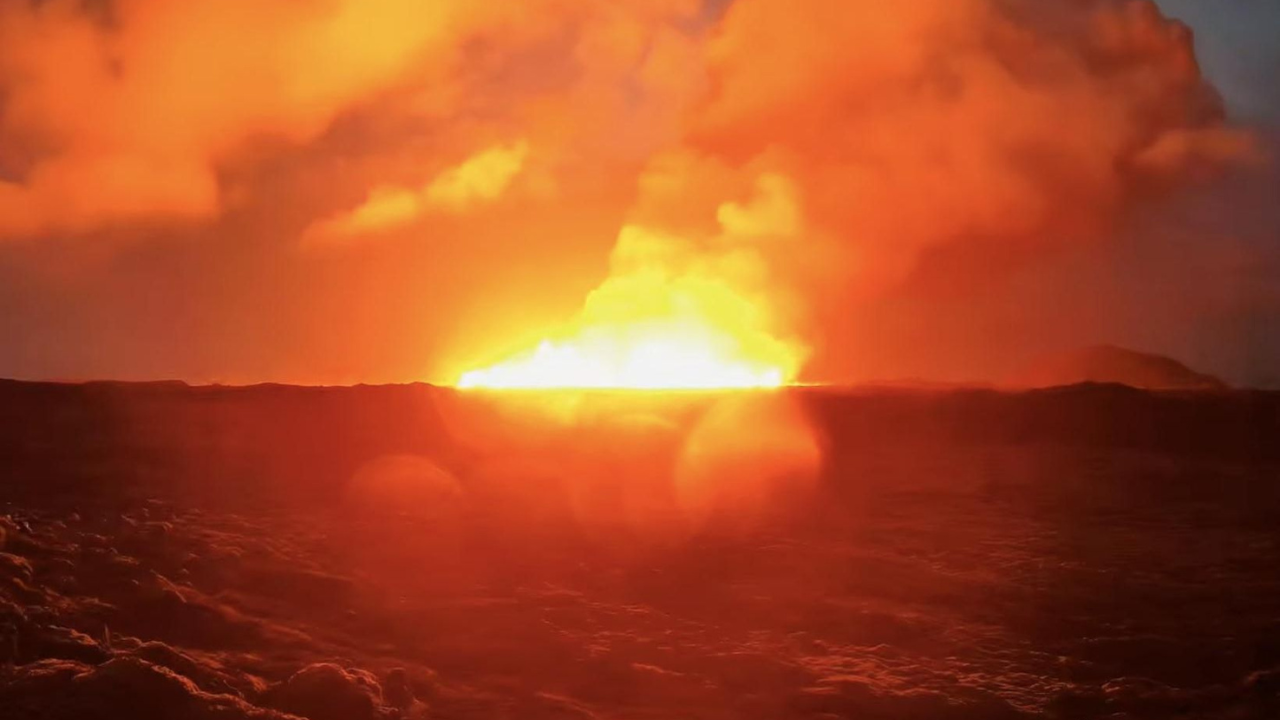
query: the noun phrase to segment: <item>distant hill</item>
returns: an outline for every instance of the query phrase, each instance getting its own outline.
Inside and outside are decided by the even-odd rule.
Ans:
[[[1227,389],[1228,385],[1216,377],[1198,372],[1174,359],[1113,346],[1101,345],[1043,357],[1034,361],[1010,378],[1006,385],[1023,388],[1037,388],[1087,383],[1116,383],[1149,390],[1216,390]]]

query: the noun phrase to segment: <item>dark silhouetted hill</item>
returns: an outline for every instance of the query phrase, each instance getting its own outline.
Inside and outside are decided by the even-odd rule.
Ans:
[[[1042,388],[1087,383],[1112,383],[1150,390],[1223,390],[1228,388],[1227,384],[1215,377],[1195,371],[1177,360],[1163,356],[1139,352],[1114,346],[1100,345],[1039,358],[1014,375],[1007,384],[1018,388]]]

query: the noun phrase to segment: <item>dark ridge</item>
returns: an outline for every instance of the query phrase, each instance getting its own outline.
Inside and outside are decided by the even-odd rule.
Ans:
[[[474,432],[458,435],[460,425],[502,437],[507,417],[491,408],[502,396],[468,394],[428,385],[325,387],[270,385],[231,387],[114,383],[77,385],[4,381],[0,383],[0,464],[12,471],[38,476],[45,487],[104,480],[142,484],[180,480],[194,492],[223,496],[227,487],[262,496],[296,495],[321,498],[339,493],[355,471],[374,459],[391,455],[425,456],[449,471],[463,471],[475,451]],[[1203,456],[1251,463],[1280,461],[1280,393],[1256,391],[1152,392],[1123,385],[1090,383],[1035,391],[800,388],[792,389],[830,445],[832,458],[879,447],[1016,446],[1142,450],[1182,457]],[[667,408],[681,408],[686,422],[715,400],[714,393],[661,399]],[[565,435],[564,443],[610,442],[572,429],[548,426],[536,432]],[[597,417],[617,412],[605,401]],[[525,427],[504,437],[528,432]]]
[[[1120,384],[1151,390],[1228,390],[1228,385],[1218,378],[1194,370],[1173,358],[1107,345],[1100,345],[1038,358],[1008,379],[1007,385],[1019,388],[1039,388],[1083,383]]]

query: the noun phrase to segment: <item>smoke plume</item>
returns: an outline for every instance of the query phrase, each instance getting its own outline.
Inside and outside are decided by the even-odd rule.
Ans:
[[[997,274],[1008,268],[982,266],[993,247],[1010,260],[1079,245],[1105,246],[1126,218],[1234,166],[1260,161],[1258,141],[1227,121],[1219,96],[1200,71],[1191,32],[1146,0],[903,0],[899,2],[804,0],[632,0],[620,3],[551,0],[499,5],[448,0],[316,0],[308,2],[3,0],[0,4],[0,237],[17,240],[165,223],[198,224],[291,198],[309,219],[288,242],[354,254],[391,236],[429,244],[459,264],[453,275],[495,275],[492,257],[518,255],[549,267],[579,262],[584,248],[617,242],[606,279],[571,326],[586,325],[627,286],[668,301],[659,315],[726,318],[726,297],[750,303],[743,332],[762,345],[786,345],[787,364],[838,346],[851,308],[873,303],[920,275],[930,256],[969,257],[952,275]],[[583,238],[579,217],[616,212],[612,231]],[[466,254],[484,236],[486,263]]]

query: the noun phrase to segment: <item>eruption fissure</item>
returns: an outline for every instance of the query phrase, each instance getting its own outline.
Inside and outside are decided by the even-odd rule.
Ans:
[[[610,276],[588,296],[578,320],[557,338],[544,339],[534,347],[497,364],[461,373],[456,385],[461,388],[528,389],[743,389],[779,387],[794,382],[808,350],[800,343],[778,335],[777,299],[786,292],[768,276],[760,251],[761,238],[799,233],[799,206],[792,186],[785,178],[771,175],[758,178],[755,195],[748,204],[722,203],[716,212],[720,233],[699,243],[636,225],[624,226],[612,255]]]

